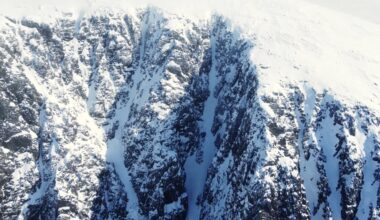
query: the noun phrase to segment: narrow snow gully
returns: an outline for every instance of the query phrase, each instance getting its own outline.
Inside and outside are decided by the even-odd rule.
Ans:
[[[51,177],[51,173],[45,173],[51,170],[44,167],[48,164],[44,164],[43,157],[44,159],[43,150],[43,142],[42,137],[39,137],[38,146],[38,159],[36,163],[39,174],[39,182],[34,186],[36,187],[35,191],[30,193],[29,198],[29,200],[23,205],[20,213],[18,217],[18,219],[24,219],[23,215],[24,216],[28,213],[29,209],[28,206],[38,204],[38,200],[40,200],[46,193],[49,189],[49,186],[53,181]],[[45,103],[40,107],[39,120],[40,130],[38,135],[40,136],[43,135],[44,129],[45,129],[46,113],[45,107]]]
[[[202,132],[206,133],[203,143],[201,144],[202,158],[201,162],[198,163],[196,153],[189,157],[187,159],[185,163],[186,180],[185,185],[188,196],[188,210],[187,219],[192,220],[199,219],[201,208],[201,206],[197,203],[198,199],[202,194],[204,190],[204,186],[206,181],[208,169],[210,166],[216,152],[215,140],[215,136],[211,131],[213,124],[215,112],[218,100],[215,96],[215,88],[217,84],[217,72],[215,68],[215,41],[211,35],[212,64],[211,70],[209,74],[209,79],[208,88],[210,92],[209,96],[205,103],[202,117],[202,121],[198,123]]]
[[[139,202],[136,191],[134,190],[130,172],[125,165],[125,155],[126,147],[123,141],[123,129],[128,120],[131,111],[132,105],[139,101],[144,102],[139,99],[139,86],[144,80],[141,69],[143,59],[140,55],[136,68],[136,72],[132,77],[133,85],[130,89],[128,84],[120,90],[121,93],[123,89],[129,92],[130,98],[126,103],[118,102],[115,114],[116,116],[109,124],[118,124],[119,129],[116,129],[115,136],[107,141],[107,146],[106,161],[114,165],[117,174],[124,186],[124,190],[127,194],[128,200],[127,204],[128,210],[128,218],[133,219],[145,219],[140,213]],[[145,53],[145,47],[147,27],[149,20],[149,13],[148,16],[144,17],[142,24],[141,44],[139,50],[141,55]]]
[[[115,134],[115,137],[107,142],[108,147],[106,157],[107,162],[114,164],[115,170],[124,186],[124,190],[127,194],[129,200],[127,204],[128,205],[129,215],[133,219],[140,219],[141,217],[139,214],[139,208],[138,201],[136,193],[133,188],[130,175],[128,170],[124,164],[124,157],[125,147],[122,141],[122,130],[118,129]],[[122,108],[117,110],[122,112],[126,108]],[[122,122],[121,125],[124,125],[124,119],[120,118]]]

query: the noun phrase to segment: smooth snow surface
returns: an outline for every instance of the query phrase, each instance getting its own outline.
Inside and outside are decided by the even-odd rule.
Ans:
[[[80,15],[87,11],[87,12],[99,7],[120,8],[143,7],[150,5],[157,6],[166,10],[176,13],[203,15],[213,11],[226,13],[239,16],[243,12],[245,13],[251,11],[253,7],[255,7],[257,0],[210,0],[206,1],[198,0],[177,0],[174,5],[172,0],[162,0],[158,1],[150,0],[71,0],[34,0],[32,5],[29,0],[7,1],[9,0],[0,0],[1,6],[0,13],[16,15],[26,15],[30,16],[31,12],[39,11],[43,11],[43,14],[40,13],[36,16],[41,17],[48,16],[55,12],[62,10],[76,12]],[[337,11],[356,16],[366,20],[380,24],[380,13],[377,12],[380,10],[380,1],[376,0],[299,0],[301,1],[305,1]]]
[[[305,0],[334,10],[335,10],[343,12],[349,14],[354,15],[367,20],[370,21],[380,24],[380,1],[376,0]]]
[[[257,1],[259,10],[255,10],[252,14],[253,19],[240,22],[241,27],[251,27],[248,31],[252,31],[256,38],[256,45],[252,53],[252,61],[258,65],[258,71],[263,93],[274,91],[279,84],[296,83],[305,81],[318,91],[329,90],[333,94],[342,99],[354,102],[362,102],[371,108],[380,109],[380,100],[379,96],[380,86],[380,40],[380,26],[346,14],[342,14],[300,1],[282,1],[274,4],[274,1]]]

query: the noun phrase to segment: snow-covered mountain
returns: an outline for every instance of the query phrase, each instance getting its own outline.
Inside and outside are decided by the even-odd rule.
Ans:
[[[299,1],[256,0],[250,13],[234,17],[217,14],[208,17],[196,18],[170,13],[155,7],[136,9],[99,9],[81,13],[57,12],[50,18],[33,15],[21,17],[0,16],[0,219],[380,219],[380,25]]]

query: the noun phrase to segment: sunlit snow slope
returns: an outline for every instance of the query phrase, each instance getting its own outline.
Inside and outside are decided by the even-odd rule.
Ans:
[[[0,18],[0,219],[332,219],[380,219],[380,25],[346,14],[301,1],[254,0],[249,2],[242,1],[240,14],[235,14],[221,7],[215,15],[181,15],[174,13],[172,6],[135,8],[126,4],[119,8],[82,8],[79,12],[38,10],[29,15],[7,13]]]

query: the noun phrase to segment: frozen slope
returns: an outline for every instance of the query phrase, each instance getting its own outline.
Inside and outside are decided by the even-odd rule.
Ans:
[[[252,52],[252,59],[258,65],[260,77],[262,77],[263,87],[272,82],[284,82],[305,81],[311,84],[315,88],[320,90],[327,89],[343,98],[356,102],[362,101],[374,108],[378,109],[380,102],[377,93],[379,89],[379,43],[378,39],[380,35],[379,25],[358,18],[301,1],[285,1],[274,4],[273,1],[256,1],[257,5],[252,12],[252,17],[243,22],[244,27],[250,26],[256,38],[256,46]],[[274,89],[272,85],[268,85],[268,89]]]
[[[222,219],[262,218],[267,219],[378,219],[380,211],[380,101],[378,97],[380,82],[380,25],[302,1],[242,0],[239,15],[222,7],[217,15],[202,17],[177,15],[154,7],[138,9],[86,9],[77,14],[65,12],[20,17],[8,15],[0,17],[0,189],[0,219]],[[169,12],[174,10],[163,3]]]

